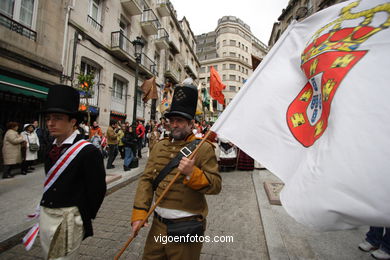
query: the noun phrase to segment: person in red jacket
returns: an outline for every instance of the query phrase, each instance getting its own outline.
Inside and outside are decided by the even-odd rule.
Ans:
[[[142,158],[141,149],[142,151],[142,146],[145,135],[145,128],[142,121],[137,121],[137,125],[136,132],[138,139],[138,144],[137,148],[138,152],[138,157],[141,158]]]

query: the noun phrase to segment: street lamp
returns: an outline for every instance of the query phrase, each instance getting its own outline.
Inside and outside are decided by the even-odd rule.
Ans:
[[[135,80],[134,95],[133,114],[133,123],[135,126],[136,121],[137,105],[137,96],[138,84],[139,64],[141,63],[142,49],[144,47],[144,43],[141,37],[137,36],[135,40],[132,41],[135,51],[136,68],[135,75]]]

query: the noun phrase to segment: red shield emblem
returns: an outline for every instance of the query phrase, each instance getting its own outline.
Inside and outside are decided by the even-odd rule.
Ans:
[[[361,27],[359,28],[348,28],[342,29],[334,33],[328,33],[323,35],[312,42],[305,50],[302,55],[302,62],[301,69],[309,80],[293,101],[288,108],[286,116],[289,129],[295,138],[305,147],[310,147],[317,139],[321,137],[327,127],[332,101],[339,86],[342,81],[347,74],[353,67],[368,51],[354,51],[360,44],[353,45],[349,42],[342,42],[347,38],[353,38],[353,35],[361,37],[372,31],[372,27]]]

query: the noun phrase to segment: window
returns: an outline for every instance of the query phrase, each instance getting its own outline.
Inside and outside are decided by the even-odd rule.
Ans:
[[[226,44],[226,40],[223,40],[223,46],[227,45]]]
[[[37,12],[38,0],[0,0],[0,12],[5,15],[22,24],[31,29],[35,29],[35,27]]]
[[[236,64],[229,64],[229,69],[232,70],[236,70]]]
[[[236,91],[236,87],[234,86],[229,86],[229,91],[231,91],[235,92]]]
[[[234,57],[236,57],[236,53],[234,52],[229,52],[229,56]]]
[[[223,80],[225,81],[226,79],[226,75],[224,73],[222,79]]]
[[[213,65],[214,68],[217,72],[218,70],[218,65]]]
[[[236,80],[236,75],[229,75],[229,80],[234,81]]]
[[[226,70],[226,64],[223,64],[223,70]]]
[[[100,74],[100,69],[85,60],[82,60],[80,66],[80,74],[94,74],[94,85],[92,88],[91,98],[88,98],[88,102],[90,106],[91,105],[97,106],[98,104],[99,88],[98,90]],[[85,101],[81,100],[79,101],[83,102]]]
[[[90,0],[89,3],[89,14],[95,21],[100,22],[101,18],[101,5],[100,7],[101,1],[99,0]]]
[[[101,18],[102,9],[100,0],[89,0],[89,7],[87,20],[94,28],[99,30],[102,31]]]
[[[200,69],[200,73],[205,73],[206,71],[206,67],[201,67]]]
[[[118,98],[119,99],[123,99],[123,98],[125,94],[124,92],[126,83],[116,78],[114,78],[113,86],[112,97]]]
[[[230,40],[230,45],[232,46],[236,46],[236,41],[234,40]]]

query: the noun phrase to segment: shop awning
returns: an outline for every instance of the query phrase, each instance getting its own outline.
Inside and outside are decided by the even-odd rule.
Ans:
[[[32,96],[43,99],[47,99],[46,98],[48,92],[48,88],[32,83],[18,79],[17,79],[3,75],[0,75],[0,91],[5,91],[10,92],[16,94],[20,94],[28,96]]]

